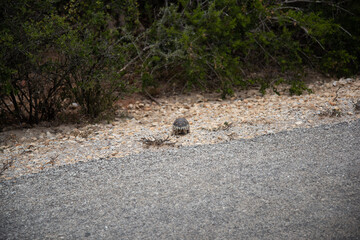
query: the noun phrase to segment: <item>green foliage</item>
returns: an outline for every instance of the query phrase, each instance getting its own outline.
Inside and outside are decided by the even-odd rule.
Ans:
[[[68,0],[64,1],[4,0],[1,7],[0,38],[0,93],[1,117],[10,114],[20,122],[36,123],[43,120],[50,120],[66,108],[68,103],[75,101],[81,105],[83,112],[94,119],[110,108],[117,96],[131,88],[145,91],[149,87],[157,87],[161,85],[174,85],[190,89],[218,90],[223,98],[232,95],[235,88],[257,84],[264,95],[267,88],[272,87],[275,92],[278,82],[288,82],[290,94],[300,94],[307,89],[300,77],[305,67],[339,76],[359,73],[360,41],[359,19],[360,5],[357,1],[282,1],[255,0],[251,1],[221,0],[207,0],[191,1],[187,0],[157,1],[130,0],[122,1],[82,1]],[[249,76],[255,72],[260,72],[264,77],[255,79]]]
[[[70,25],[67,33],[57,39],[56,44],[67,62],[70,69],[66,81],[67,86],[75,100],[81,105],[85,113],[92,117],[96,117],[104,110],[111,108],[113,102],[116,98],[114,91],[124,90],[125,84],[121,79],[121,74],[117,73],[119,68],[123,65],[123,59],[119,52],[122,49],[117,40],[119,33],[116,29],[111,30],[106,28],[110,16],[103,11],[104,5],[102,1],[97,1],[89,5],[80,5],[80,3],[72,4],[72,1],[66,8],[68,18],[64,20],[70,22],[75,18],[77,23],[74,29],[74,25]]]
[[[117,40],[119,34],[116,29],[112,30],[107,28],[109,17],[101,0],[90,4],[82,2],[69,1],[56,9],[51,1],[43,1],[41,4],[32,0],[23,0],[21,4],[9,0],[1,27],[1,61],[0,65],[1,73],[1,105],[18,120],[30,123],[36,123],[40,121],[54,119],[58,113],[66,108],[66,99],[78,102],[86,114],[93,118],[103,111],[111,107],[116,96],[112,93],[123,90],[125,85],[118,70],[123,64],[123,57],[119,54],[122,47]],[[31,6],[26,9],[22,6]]]
[[[3,20],[1,24],[1,51],[1,84],[1,105],[16,118],[20,121],[31,122],[37,122],[54,118],[55,114],[59,109],[60,104],[59,100],[55,97],[60,88],[63,78],[57,74],[58,66],[56,62],[52,57],[50,43],[54,38],[58,37],[58,26],[55,19],[52,14],[54,8],[45,3],[43,5],[34,3],[33,8],[25,8],[24,6],[30,2],[24,0],[18,2],[8,1],[7,5],[8,9],[4,11]],[[40,13],[42,11],[48,11],[49,15],[45,16]]]
[[[303,81],[299,80],[295,80],[291,81],[291,88],[290,86],[289,91],[291,95],[301,95],[305,89],[308,93],[312,93],[311,89],[308,88]]]
[[[351,70],[348,66],[354,61],[356,60],[356,57],[350,54],[345,50],[333,50],[335,51],[330,51],[326,53],[326,54],[322,59],[321,66],[324,71],[327,72],[336,74],[338,77],[351,75]]]
[[[294,83],[294,79],[305,67],[309,67],[325,71],[330,73],[335,72],[340,75],[354,73],[358,68],[353,68],[356,61],[356,54],[350,54],[344,49],[332,50],[333,46],[331,42],[335,35],[344,34],[341,26],[336,22],[336,18],[325,17],[322,11],[312,11],[313,4],[299,3],[288,4],[283,1],[263,1],[243,2],[227,0],[220,1],[197,1],[197,4],[190,1],[181,1],[177,4],[163,7],[160,12],[158,17],[150,27],[138,44],[138,49],[144,48],[148,51],[141,54],[148,60],[143,62],[143,69],[151,73],[153,81],[160,81],[164,78],[185,81],[188,87],[194,87],[220,89],[222,96],[231,95],[235,86],[245,86],[252,83],[247,78],[248,73],[270,69],[278,73],[278,77],[283,77],[290,85],[290,93],[299,94],[305,89],[301,83]],[[263,94],[273,80],[259,82]],[[323,10],[331,11],[325,1]],[[333,4],[337,11],[342,9]],[[348,41],[345,37],[341,42]]]

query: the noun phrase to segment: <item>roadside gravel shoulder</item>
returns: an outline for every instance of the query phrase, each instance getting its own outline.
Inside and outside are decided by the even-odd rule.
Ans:
[[[360,120],[332,125],[325,125],[308,129],[296,129],[249,139],[244,139],[221,143],[170,149],[156,152],[150,151],[126,156],[122,158],[101,159],[84,163],[78,163],[46,170],[39,174],[30,174],[0,183],[1,212],[0,231],[0,239],[85,239],[135,239],[167,239],[172,238],[193,239],[197,238],[222,239],[354,239],[360,238],[360,175]]]

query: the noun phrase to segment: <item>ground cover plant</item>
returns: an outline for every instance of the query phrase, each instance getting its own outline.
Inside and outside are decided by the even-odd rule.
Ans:
[[[151,1],[129,0],[124,1],[104,0],[93,1],[55,0],[36,1],[32,0],[3,0],[1,6],[0,43],[0,124],[15,122],[32,124],[56,119],[73,101],[80,105],[82,113],[91,118],[97,118],[105,111],[111,109],[115,100],[125,94],[137,91],[152,97],[154,89],[175,88],[179,91],[194,90],[217,91],[224,98],[232,94],[236,88],[258,85],[263,93],[270,87],[276,92],[276,85],[288,82],[290,94],[300,94],[307,89],[303,81],[306,68],[337,76],[348,76],[359,73],[360,41],[360,2],[353,0],[344,1],[328,0],[321,1],[287,0],[194,0]]]

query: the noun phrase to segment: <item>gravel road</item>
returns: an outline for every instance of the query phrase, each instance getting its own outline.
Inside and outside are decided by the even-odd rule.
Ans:
[[[360,120],[353,122],[307,129],[297,129],[292,131],[258,137],[250,140],[238,140],[221,144],[186,147],[159,152],[148,152],[117,159],[105,159],[66,166],[0,183],[0,239],[360,239]]]

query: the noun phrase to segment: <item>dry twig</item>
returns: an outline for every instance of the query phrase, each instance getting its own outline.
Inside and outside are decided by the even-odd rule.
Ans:
[[[7,161],[3,162],[3,165],[1,169],[0,170],[0,176],[10,167],[11,167],[14,161],[13,159],[9,160],[5,160]]]
[[[169,142],[169,137],[168,135],[165,139],[159,138],[157,138],[153,136],[149,138],[142,137],[140,141],[148,147],[153,146],[159,146],[163,145],[174,146],[175,144],[176,143]]]
[[[218,125],[220,126],[211,129],[210,131],[219,131],[221,130],[226,131],[230,129],[233,125],[233,123],[231,122],[223,122],[225,123]]]
[[[337,101],[338,93],[341,88],[341,87],[340,85],[336,92],[336,96],[334,97],[333,101]]]
[[[162,105],[153,97],[152,97],[150,93],[145,89],[144,90],[144,91],[149,99],[156,103],[158,105]]]
[[[51,157],[49,158],[51,158],[50,161],[49,161],[42,166],[43,167],[48,164],[52,164],[50,165],[54,166],[56,158],[57,159],[59,155],[58,153],[58,155]]]

